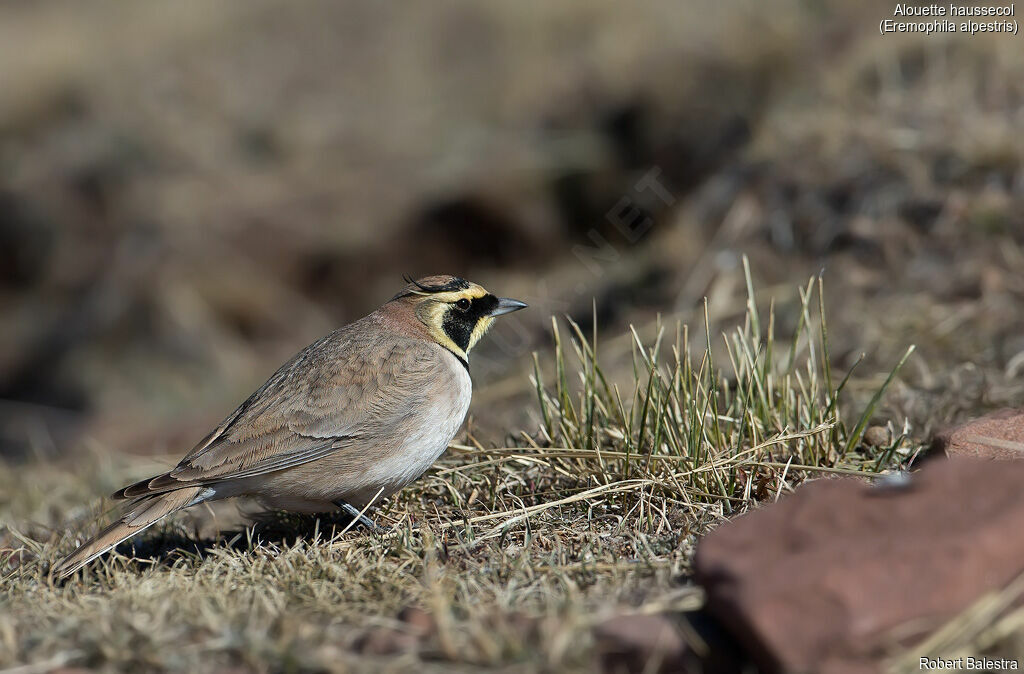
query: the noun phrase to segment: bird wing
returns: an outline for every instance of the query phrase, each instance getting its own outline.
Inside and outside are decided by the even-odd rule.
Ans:
[[[439,346],[422,340],[391,336],[381,337],[379,331],[360,330],[354,325],[338,330],[306,348],[286,364],[207,436],[170,472],[130,486],[113,495],[117,498],[130,498],[176,488],[189,484],[202,484],[249,477],[303,464],[351,447],[370,446],[401,421],[416,415],[425,403],[425,383],[444,376],[450,364],[438,357]]]

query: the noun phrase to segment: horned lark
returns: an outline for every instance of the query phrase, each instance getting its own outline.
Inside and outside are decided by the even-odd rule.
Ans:
[[[175,511],[208,501],[243,495],[256,497],[268,507],[301,512],[323,512],[339,506],[355,516],[373,500],[388,497],[420,477],[448,446],[467,414],[471,396],[468,354],[498,316],[525,308],[524,302],[494,296],[481,287],[454,276],[440,275],[412,281],[377,311],[316,341],[295,355],[183,458],[173,470],[120,489],[112,498],[131,501],[122,517],[67,557],[54,570],[59,577],[66,577],[100,555]]]

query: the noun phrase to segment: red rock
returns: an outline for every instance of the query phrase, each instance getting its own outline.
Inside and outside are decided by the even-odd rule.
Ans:
[[[1024,488],[1024,462],[997,462],[962,459],[934,461],[914,475],[908,487],[873,487],[852,479],[813,481],[783,500],[721,526],[699,543],[694,563],[696,577],[708,593],[707,609],[745,646],[765,671],[828,672],[876,672],[895,632],[909,624],[920,625],[921,634],[907,636],[907,645],[965,609],[983,593],[1002,588],[1024,571]]]
[[[948,456],[1001,459],[1006,460],[1024,458],[1024,409],[1004,409],[937,434],[932,443],[932,451],[943,452]]]
[[[667,617],[656,615],[621,615],[608,620],[594,627],[594,641],[601,658],[602,670],[607,672],[686,671],[682,663],[687,648],[677,626]]]
[[[425,636],[433,633],[436,628],[436,623],[432,615],[420,608],[413,606],[407,606],[398,613],[398,619],[409,626],[410,631],[419,636]]]
[[[420,641],[418,636],[409,632],[383,627],[377,627],[369,630],[356,642],[356,649],[360,654],[377,656],[392,655],[414,651],[418,648]]]

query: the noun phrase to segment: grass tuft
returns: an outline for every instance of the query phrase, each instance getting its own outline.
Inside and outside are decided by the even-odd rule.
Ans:
[[[666,340],[666,328],[658,321],[653,339],[647,343],[631,328],[633,383],[626,395],[610,381],[599,361],[596,329],[588,337],[577,323],[567,318],[564,327],[553,321],[555,375],[546,383],[536,357],[533,377],[541,418],[539,432],[525,445],[487,453],[520,463],[528,456],[534,465],[543,465],[561,493],[585,490],[594,493],[614,493],[622,511],[634,520],[622,524],[644,528],[655,499],[666,506],[730,516],[809,477],[826,473],[872,476],[887,470],[900,469],[909,453],[905,434],[893,434],[895,440],[887,447],[863,447],[860,442],[884,394],[913,350],[911,346],[864,406],[858,409],[844,397],[852,370],[834,387],[830,362],[821,279],[801,290],[798,329],[781,344],[776,341],[774,306],[769,306],[767,327],[763,330],[746,261],[748,300],[743,324],[721,336],[728,365],[717,368],[710,339],[694,349],[688,325],[676,325],[671,341]],[[708,308],[705,303],[704,335],[710,334]],[[851,429],[845,418],[857,419]],[[538,507],[555,507],[550,500]]]

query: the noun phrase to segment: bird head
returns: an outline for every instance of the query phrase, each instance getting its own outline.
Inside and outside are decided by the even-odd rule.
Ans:
[[[518,300],[497,297],[478,285],[458,277],[447,275],[434,275],[415,280],[406,277],[407,285],[391,300],[405,302],[412,305],[416,318],[424,325],[433,339],[465,361],[470,351],[490,328],[496,317],[525,308],[526,304]]]

